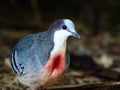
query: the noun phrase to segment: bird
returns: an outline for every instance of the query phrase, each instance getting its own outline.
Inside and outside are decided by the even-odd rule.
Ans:
[[[70,56],[67,45],[67,40],[69,36],[72,36],[77,38],[80,39],[80,35],[76,32],[74,23],[69,19],[58,19],[50,25],[47,31],[40,32],[32,34],[28,34],[28,35],[20,39],[13,48],[9,56],[10,60],[10,63],[12,71],[15,73],[17,80],[25,86],[29,87],[32,90],[36,90],[37,87],[41,87],[41,89],[53,84],[61,79],[66,71],[69,67],[70,60]]]

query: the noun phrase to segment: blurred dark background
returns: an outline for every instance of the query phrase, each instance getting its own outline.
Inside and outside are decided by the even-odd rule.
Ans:
[[[9,60],[6,59],[6,57],[11,51],[16,42],[21,38],[31,33],[35,33],[44,31],[48,29],[49,25],[53,23],[56,20],[62,18],[68,18],[72,20],[75,24],[77,32],[81,35],[81,40],[76,40],[75,38],[71,38],[68,42],[69,49],[71,54],[71,62],[70,67],[71,71],[68,75],[66,80],[70,81],[71,78],[74,82],[75,83],[72,82],[63,81],[62,84],[73,84],[86,84],[107,81],[106,78],[109,78],[109,81],[118,79],[117,74],[119,77],[120,68],[119,70],[120,56],[120,0],[66,0],[0,0],[0,84],[0,88],[4,86],[12,80],[13,80],[14,75],[8,67],[9,65]],[[114,72],[110,71],[110,72],[106,74],[104,70],[105,69],[113,70],[117,71],[116,77],[115,75],[112,74],[116,72]],[[93,72],[94,75],[92,77],[88,75],[88,71]],[[77,72],[73,70],[72,72],[72,69],[76,69],[80,71],[79,72]],[[96,75],[102,77],[102,81],[100,77],[96,79]],[[95,75],[96,71],[100,73],[99,74]],[[103,69],[102,75],[98,70],[102,71]],[[75,75],[79,75],[76,78]],[[87,71],[85,72],[84,70],[89,70]],[[87,77],[88,79],[85,78]]]
[[[118,0],[69,0],[71,1],[63,0],[51,0],[53,1],[45,0],[4,0],[0,0],[0,27],[3,28],[13,29],[14,28],[17,30],[32,29],[36,30],[36,29],[40,30],[40,28],[46,28],[47,23],[51,23],[55,20],[59,18],[69,18],[79,23],[80,22],[85,25],[85,27],[89,28],[91,34],[97,35],[102,32],[107,31],[111,33],[113,35],[119,35],[118,30],[119,30],[120,18],[120,1]]]

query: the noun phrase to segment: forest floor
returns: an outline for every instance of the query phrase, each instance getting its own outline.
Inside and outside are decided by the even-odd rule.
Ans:
[[[71,38],[68,42],[69,49],[71,53],[71,59],[70,68],[63,78],[60,82],[53,85],[47,88],[50,89],[63,90],[68,88],[69,90],[73,90],[72,89],[69,88],[75,88],[77,87],[77,89],[75,89],[74,90],[78,90],[78,89],[83,90],[120,90],[120,81],[119,83],[120,77],[120,41],[120,37],[113,37],[111,36],[107,33],[103,34],[105,35],[101,34],[95,37],[85,37],[85,34],[81,35],[81,40],[77,40],[73,38]],[[7,30],[6,30],[1,30],[0,33],[0,90],[24,90],[25,88],[24,86],[18,83],[14,84],[10,87],[6,86],[8,85],[14,80],[15,76],[13,72],[11,70],[9,66],[9,60],[7,60],[6,56],[10,53],[16,42],[22,37],[32,32],[27,31]]]

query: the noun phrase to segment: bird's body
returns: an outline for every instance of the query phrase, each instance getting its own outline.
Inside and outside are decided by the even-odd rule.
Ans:
[[[32,89],[34,89],[39,86],[44,86],[44,87],[54,83],[60,80],[67,68],[68,68],[69,64],[70,61],[69,56],[67,49],[67,37],[71,35],[70,32],[67,33],[66,27],[62,26],[68,24],[74,25],[73,24],[70,20],[67,19],[59,19],[61,20],[58,20],[54,23],[50,27],[47,31],[41,33],[31,34],[21,39],[16,45],[13,49],[13,50],[10,56],[10,60],[12,69],[17,76],[18,80],[23,84],[30,87]],[[74,30],[74,26],[69,26],[72,27]],[[76,33],[76,32],[74,33],[77,35]],[[65,20],[66,20],[66,24],[65,21]],[[75,36],[77,37],[79,36]]]

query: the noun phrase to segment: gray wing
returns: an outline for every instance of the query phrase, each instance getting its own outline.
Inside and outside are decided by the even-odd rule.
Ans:
[[[51,50],[53,46],[51,45],[54,44],[50,42],[49,38],[46,37],[47,32],[42,32],[44,33],[32,34],[27,36],[20,40],[13,49],[13,50],[10,57],[11,65],[12,69],[16,74],[21,75],[25,74],[29,72],[29,70],[32,72],[36,71],[38,67],[39,68],[42,67],[46,62],[48,60],[50,48]],[[49,49],[47,48],[48,46],[49,48]]]
[[[69,68],[70,62],[70,55],[68,49],[66,52],[66,57],[67,69]]]

